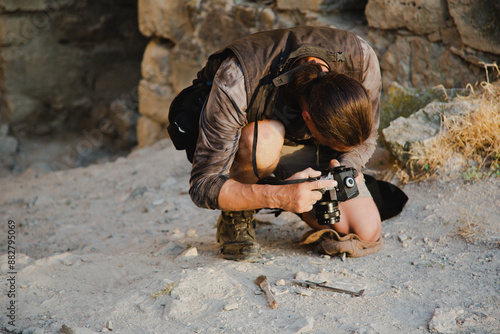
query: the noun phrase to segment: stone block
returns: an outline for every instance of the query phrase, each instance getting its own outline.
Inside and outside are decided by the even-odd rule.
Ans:
[[[150,41],[145,50],[141,66],[142,78],[148,81],[162,85],[169,84],[170,72],[170,48],[168,44],[160,42],[157,38]]]
[[[0,137],[0,155],[2,156],[15,154],[17,152],[18,144],[17,140],[14,137],[10,136],[3,136],[5,137]]]
[[[442,122],[443,116],[460,115],[477,107],[477,104],[469,101],[459,101],[448,102],[450,103],[434,102],[430,103],[424,108],[420,110],[408,117],[400,117],[390,123],[390,126],[382,130],[386,146],[396,159],[405,165],[410,157],[408,153],[416,144],[424,147],[436,136],[442,127]]]
[[[155,84],[145,80],[141,80],[138,88],[139,104],[139,114],[147,116],[161,124],[168,124],[168,115],[170,104],[175,95],[172,89],[168,86]]]
[[[442,28],[440,31],[440,35],[443,43],[451,45],[456,47],[460,47],[462,44],[461,40],[460,35],[455,27],[450,27],[452,28]]]
[[[12,124],[16,124],[26,120],[27,119],[36,112],[44,109],[44,108],[41,102],[30,97],[25,95],[16,93],[10,94],[6,93],[4,97],[6,103],[10,121]]]
[[[176,94],[180,92],[183,89],[191,85],[193,80],[197,77],[197,73],[203,67],[205,63],[201,64],[194,63],[195,60],[184,58],[178,58],[175,62],[175,67],[173,60],[171,66],[171,74],[172,74],[170,78],[173,89]]]
[[[383,74],[382,76],[384,89],[388,87],[394,81],[406,87],[426,87],[439,85],[443,85],[447,88],[456,87],[465,87],[467,83],[476,82],[479,74],[477,70],[464,65],[464,61],[450,51],[449,47],[442,44],[432,43],[426,38],[415,36],[398,36],[396,40],[387,50],[382,57],[380,63]]]
[[[323,0],[277,0],[277,9],[280,10],[301,10],[318,11]]]
[[[0,0],[0,9],[6,12],[23,11],[42,11],[48,9],[49,5],[47,0]]]
[[[27,43],[34,38],[40,33],[40,29],[45,28],[41,25],[35,25],[33,21],[30,17],[24,16],[17,17],[3,16],[1,20],[0,29],[0,46],[9,46],[13,45],[15,46],[22,45]]]
[[[46,11],[56,11],[65,8],[71,7],[76,5],[81,6],[86,4],[88,0],[0,0],[0,11],[8,12],[25,11],[23,12]]]
[[[139,28],[142,34],[148,37],[156,36],[171,40],[175,43],[182,39],[183,36],[187,34],[189,35],[193,33],[193,28],[189,18],[189,14],[184,0],[171,0],[167,1],[161,0],[138,0],[138,10]]]
[[[160,123],[157,122],[146,116],[143,116],[138,119],[137,128],[137,134],[138,148],[152,145],[161,139],[167,137],[167,133]]]
[[[364,11],[365,8],[367,4],[368,0],[324,0],[321,6],[322,10],[323,8],[329,11],[333,10],[338,11],[345,11],[343,12],[352,11]]]
[[[402,1],[386,0],[369,0],[365,9],[365,13],[369,26],[373,28],[384,29],[398,29],[405,28],[419,35],[428,34],[436,31],[440,28],[446,26],[446,22],[448,14],[446,0],[406,0]]]
[[[452,16],[463,43],[475,49],[500,55],[500,26],[498,21],[500,16],[500,2],[496,0],[483,1],[471,0],[448,0],[448,4],[450,15]]]
[[[399,117],[407,117],[424,107],[432,101],[436,100],[443,102],[445,101],[445,95],[442,89],[431,88],[425,89],[419,89],[408,87],[404,87],[393,81],[390,86],[385,88],[381,101],[382,111],[380,117],[380,128],[382,129],[387,127],[391,121]]]
[[[259,14],[259,21],[261,25],[265,30],[269,30],[274,28],[274,25],[277,19],[277,17],[274,11],[270,8],[264,8]]]
[[[358,10],[359,11],[363,11],[366,5],[367,0],[308,0],[304,1],[298,0],[277,0],[277,8],[280,10],[303,10],[319,12],[328,12],[337,11],[337,12]]]

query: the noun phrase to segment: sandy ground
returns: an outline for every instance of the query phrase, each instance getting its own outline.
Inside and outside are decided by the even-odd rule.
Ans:
[[[1,267],[0,332],[37,333],[91,333],[112,331],[118,333],[424,333],[431,331],[446,333],[500,333],[500,178],[466,184],[460,180],[432,180],[403,186],[410,199],[402,214],[383,223],[383,249],[374,255],[356,259],[322,256],[298,244],[298,238],[309,229],[294,214],[285,213],[276,218],[268,214],[259,214],[257,237],[263,248],[264,259],[256,263],[226,261],[219,257],[214,228],[219,212],[196,208],[191,202],[188,193],[189,165],[183,153],[176,150],[165,140],[155,146],[137,151],[115,162],[40,175],[32,171],[0,179],[0,261]],[[327,282],[331,286],[355,291],[366,289],[361,297],[293,285],[294,279]],[[266,275],[279,306],[272,310],[254,280],[260,275]],[[470,242],[457,235],[461,223],[468,221],[481,226]],[[9,269],[8,238],[15,235],[15,261]]]

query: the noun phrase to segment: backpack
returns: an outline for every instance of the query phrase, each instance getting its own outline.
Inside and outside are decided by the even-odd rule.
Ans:
[[[192,85],[182,90],[173,100],[170,105],[168,118],[169,122],[167,130],[174,145],[177,150],[185,150],[188,159],[192,164],[197,141],[199,134],[199,121],[201,112],[210,93],[213,80],[218,69],[223,62],[227,57],[228,51],[214,53],[209,58],[204,68],[198,72],[197,78],[193,80]]]

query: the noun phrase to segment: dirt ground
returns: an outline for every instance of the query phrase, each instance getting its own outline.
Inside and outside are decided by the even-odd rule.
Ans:
[[[309,229],[293,214],[285,213],[276,218],[269,214],[260,214],[256,234],[263,248],[264,259],[256,263],[226,261],[219,256],[215,236],[215,226],[219,212],[195,208],[188,195],[189,164],[183,152],[176,151],[167,140],[150,147],[135,151],[126,158],[103,164],[39,175],[29,170],[19,176],[0,178],[0,239],[1,291],[0,332],[35,333],[235,333],[500,333],[500,178],[492,178],[479,182],[465,183],[460,176],[409,184],[403,187],[410,200],[399,216],[383,222],[383,249],[373,255],[357,259],[323,256],[298,244],[299,237]],[[296,286],[293,280],[327,281],[329,286],[355,291],[366,289],[362,297]],[[272,310],[254,279],[260,275],[266,275],[279,306]],[[9,263],[9,251],[15,247],[15,260]],[[7,242],[10,235],[15,235],[15,244]],[[469,232],[469,242],[460,236]]]

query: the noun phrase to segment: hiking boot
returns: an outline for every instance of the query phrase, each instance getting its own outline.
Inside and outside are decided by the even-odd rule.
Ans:
[[[239,261],[256,261],[260,259],[260,246],[255,240],[255,221],[253,217],[255,210],[248,210],[246,211],[222,211],[217,224],[217,235],[216,233],[217,242],[220,244],[222,257],[225,259]]]

